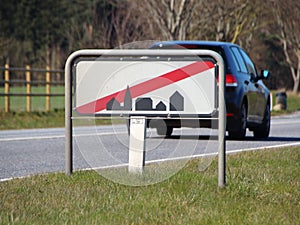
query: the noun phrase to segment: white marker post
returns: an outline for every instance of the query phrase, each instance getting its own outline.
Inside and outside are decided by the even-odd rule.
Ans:
[[[129,162],[128,169],[130,173],[142,174],[145,163],[145,148],[146,126],[146,117],[144,116],[132,116],[130,119],[130,129],[129,150]]]

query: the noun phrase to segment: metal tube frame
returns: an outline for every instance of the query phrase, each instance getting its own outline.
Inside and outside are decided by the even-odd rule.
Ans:
[[[219,141],[218,150],[218,187],[221,188],[225,187],[226,183],[226,116],[225,93],[225,71],[223,58],[216,52],[209,50],[190,50],[186,51],[180,50],[148,50],[144,49],[132,50],[119,50],[109,49],[102,50],[94,49],[80,50],[73,53],[67,59],[65,66],[65,136],[66,140],[65,147],[65,172],[67,175],[71,175],[73,171],[73,140],[72,107],[72,85],[73,83],[72,70],[76,59],[80,57],[92,57],[111,56],[113,57],[122,56],[184,56],[198,55],[199,56],[209,56],[214,58],[217,62],[219,78],[219,91],[218,96],[219,100],[218,111],[218,143]]]

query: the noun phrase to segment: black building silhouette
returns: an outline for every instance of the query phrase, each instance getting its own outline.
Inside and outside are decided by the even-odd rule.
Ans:
[[[137,98],[135,102],[135,110],[138,111],[147,111],[151,110],[162,111],[166,111],[167,109],[166,104],[161,101],[157,104],[155,108],[153,108],[153,100],[149,97],[142,98],[144,97],[140,98]],[[106,110],[125,110],[132,111],[132,97],[131,95],[129,86],[127,86],[124,97],[124,103],[123,107],[122,107],[120,102],[114,98],[114,97],[107,102],[106,106]],[[175,91],[173,95],[170,96],[169,101],[170,111],[183,111],[184,109],[184,97],[177,91]]]
[[[136,99],[135,108],[137,110],[153,110],[152,106],[153,104],[153,102],[151,98],[138,98]]]
[[[126,110],[130,110],[131,112],[132,108],[132,99],[129,86],[127,86],[124,99],[124,105],[123,109]]]
[[[113,98],[108,102],[107,102],[106,106],[106,110],[121,110],[122,108],[119,102],[114,98]]]
[[[166,106],[161,100],[156,106],[156,110],[159,111],[166,111]]]
[[[170,111],[183,111],[184,109],[184,99],[182,95],[177,91],[170,97],[169,101],[170,103]]]

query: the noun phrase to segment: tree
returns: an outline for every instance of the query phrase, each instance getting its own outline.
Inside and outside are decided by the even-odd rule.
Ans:
[[[126,44],[136,42],[143,41],[146,39],[153,39],[154,27],[154,23],[149,21],[149,18],[142,16],[140,9],[140,4],[139,0],[133,1],[135,0],[123,0],[122,3],[118,5],[112,13],[111,20],[109,24],[111,24],[114,35],[114,47],[119,47],[123,48],[132,47]]]
[[[69,9],[72,16],[70,17],[69,26],[65,31],[65,36],[67,40],[67,47],[70,52],[80,49],[85,48],[110,48],[114,40],[114,36],[112,27],[112,14],[114,13],[116,5],[116,0],[100,0],[88,1],[76,0],[69,4]]]
[[[300,1],[287,1],[282,2],[277,0],[273,2],[273,10],[275,15],[277,19],[278,31],[278,37],[282,44],[282,48],[285,56],[286,63],[288,64],[294,83],[293,88],[293,92],[297,93],[299,89],[300,79],[300,17],[299,13],[300,9]]]
[[[194,7],[194,0],[151,0],[153,1],[146,0],[142,0],[140,6],[141,11],[141,15],[145,15],[152,19],[148,20],[156,24],[160,31],[163,39],[167,40],[171,40],[178,39],[185,40],[189,29],[192,15]]]
[[[195,12],[191,24],[192,29],[191,30],[193,39],[200,39],[222,41],[237,43],[241,45],[247,49],[250,48],[253,35],[259,27],[258,18],[262,9],[260,0],[217,0],[215,1],[202,1],[197,4],[194,10]]]
[[[9,1],[5,0],[5,2],[2,2],[0,7],[1,17],[0,28],[4,32],[0,35],[4,38],[13,40],[11,45],[6,47],[5,51],[14,53],[17,52],[20,56],[22,53],[22,63],[50,65],[55,68],[60,67],[62,63],[55,59],[65,41],[64,32],[67,26],[67,22],[70,17],[68,13],[68,5],[66,0],[53,0],[49,1],[37,0],[17,0]]]
[[[4,0],[3,4],[0,4],[0,27],[2,32],[0,34],[0,45],[3,58],[10,58],[21,66],[28,64],[39,67],[49,65],[53,68],[59,68],[63,67],[67,55],[76,50],[81,48],[110,47],[109,43],[113,42],[112,31],[105,32],[107,28],[111,27],[111,18],[108,16],[114,11],[111,2],[116,2],[116,0],[100,0],[88,1],[76,0],[72,1],[64,0],[51,0],[47,1],[41,0]]]

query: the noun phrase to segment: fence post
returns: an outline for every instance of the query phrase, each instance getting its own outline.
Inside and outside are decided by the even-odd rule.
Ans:
[[[46,110],[47,112],[50,111],[50,80],[51,82],[50,75],[50,67],[48,66],[46,66]]]
[[[27,105],[26,103],[27,107],[27,112],[30,112],[31,110],[31,98],[30,93],[31,95],[31,78],[30,67],[28,64],[26,67],[26,91],[27,95],[26,100],[27,98]]]
[[[9,65],[7,64],[5,64],[5,78],[4,76],[5,82],[5,95],[6,93],[5,98],[5,112],[9,112],[10,110],[10,99],[8,95],[9,93]]]

